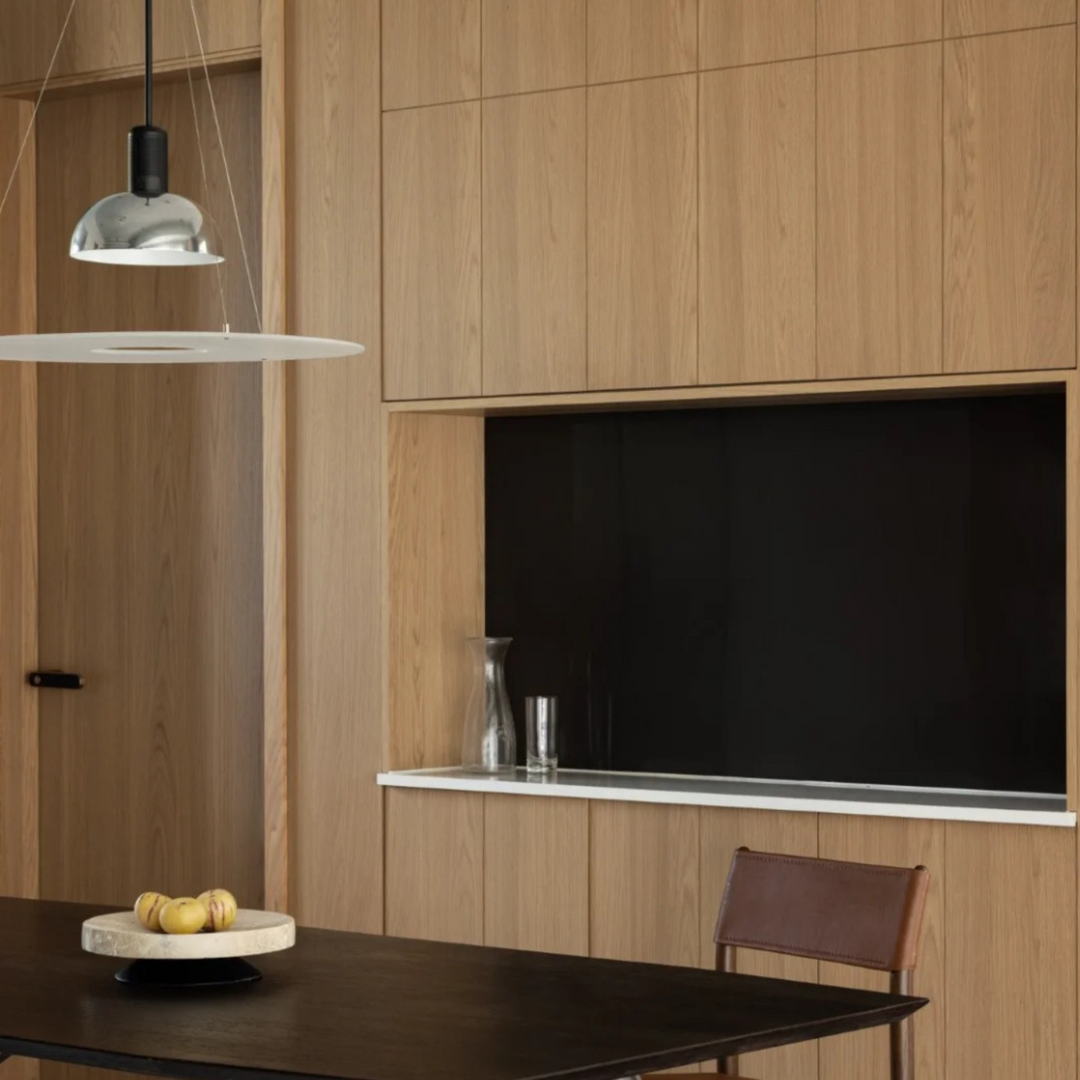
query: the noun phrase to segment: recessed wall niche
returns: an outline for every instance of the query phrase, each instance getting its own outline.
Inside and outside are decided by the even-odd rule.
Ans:
[[[488,634],[513,636],[506,674],[519,730],[527,694],[555,694],[560,698],[561,765],[594,769],[1018,791],[1064,792],[1066,740],[1065,398],[1056,393],[489,418],[485,425],[486,623]]]

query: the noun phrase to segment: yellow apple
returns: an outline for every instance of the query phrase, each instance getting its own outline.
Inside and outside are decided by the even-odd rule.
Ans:
[[[202,893],[198,899],[204,906],[207,912],[207,916],[204,929],[216,931],[228,930],[233,924],[236,918],[238,907],[235,897],[228,891],[224,889],[215,889]]]
[[[179,935],[197,933],[202,930],[207,918],[206,908],[199,900],[187,897],[170,900],[160,911],[160,928],[167,934]]]
[[[158,892],[150,892],[141,893],[135,904],[134,911],[140,923],[148,930],[155,932],[161,932],[160,916],[164,906],[170,902],[170,898]]]

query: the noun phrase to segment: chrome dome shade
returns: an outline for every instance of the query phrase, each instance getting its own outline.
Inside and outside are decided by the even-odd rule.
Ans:
[[[225,260],[218,254],[203,210],[185,197],[170,193],[150,198],[125,192],[106,197],[90,208],[79,221],[72,236],[70,248],[70,257],[84,261],[118,265],[145,266],[191,266],[215,264]]]

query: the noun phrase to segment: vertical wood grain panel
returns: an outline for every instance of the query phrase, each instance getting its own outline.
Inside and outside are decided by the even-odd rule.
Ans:
[[[945,966],[955,931],[945,934],[945,910],[954,880],[947,866],[944,822],[820,815],[819,854],[824,858],[906,867],[926,865],[932,877],[924,918],[915,978],[915,993],[930,998],[930,1003],[915,1018],[915,1074],[920,1080],[945,1080],[946,1017],[947,1013]],[[889,1080],[889,1043],[886,1028],[820,1041],[820,1080]],[[888,975],[825,962],[821,966],[821,982],[882,990],[888,990]],[[993,948],[989,938],[982,945]]]
[[[813,857],[818,855],[818,818],[817,814],[702,808],[701,813],[701,966],[712,969],[715,965],[714,932],[731,859],[736,849],[743,845],[758,851]],[[767,1080],[810,1080],[818,1074],[818,1046],[811,1041],[743,1056],[739,1060],[739,1074]],[[742,949],[736,955],[737,970],[744,973],[809,982],[818,982],[818,965],[816,961]]]
[[[945,370],[961,372],[1071,367],[1076,365],[1076,34],[1070,27],[947,42],[945,72]]]
[[[395,936],[483,945],[484,920],[483,915],[484,873],[483,869],[484,795],[475,793],[386,789],[386,933]]]
[[[471,396],[481,394],[481,106],[479,102],[405,111],[383,117],[384,158],[384,388],[387,399]]]
[[[588,78],[590,83],[611,82],[690,72],[697,67],[697,0],[588,0]]]
[[[444,103],[479,98],[481,88],[481,0],[390,0],[382,4],[382,105],[385,110]]]
[[[264,905],[268,910],[287,911],[289,907],[287,623],[287,411],[284,363],[262,364],[263,646],[264,735],[263,744],[264,846]],[[286,297],[285,234],[287,226],[285,100],[285,0],[263,0],[262,57],[261,63],[263,195],[262,218],[263,256],[262,322],[265,332],[286,333]]]
[[[699,808],[599,801],[590,803],[590,954],[597,957],[689,966],[700,965]]]
[[[1076,837],[1071,829],[951,823],[946,824],[947,901],[945,910],[946,974],[947,1073],[949,1080],[1005,1080],[1022,1073],[1067,1079],[1076,1077],[1077,964]]]
[[[79,78],[114,78],[119,74],[134,74],[143,64],[143,0],[95,0],[76,5],[52,77],[64,81]],[[0,85],[17,86],[43,78],[62,28],[71,0],[0,0]],[[212,59],[240,54],[257,55],[260,43],[261,21],[260,0],[194,0],[205,49]],[[155,63],[165,67],[176,67],[186,55],[198,55],[189,0],[157,0],[155,7]]]
[[[461,734],[471,672],[465,639],[484,633],[484,537],[483,420],[479,418],[395,413],[389,417],[388,575],[389,609],[389,769],[407,769],[460,764]]]
[[[816,49],[816,0],[700,0],[700,65],[702,69],[761,63],[772,61],[814,56]]]
[[[944,24],[946,37],[966,36],[1054,25],[1076,21],[1076,0],[944,0]]]
[[[483,144],[483,385],[485,394],[543,393],[586,389],[586,90],[574,89],[484,102]]]
[[[815,204],[815,68],[812,59],[701,75],[700,102],[700,383],[752,382],[813,379],[816,367]]]
[[[486,97],[584,85],[586,81],[586,0],[483,0],[483,92]]]
[[[942,35],[942,0],[817,0],[818,19],[817,46],[819,54],[892,46],[940,39]]]
[[[588,251],[589,299],[589,389],[606,389],[687,385],[697,381],[697,79],[696,75],[589,88]]]
[[[932,44],[830,57],[818,60],[818,377],[822,378],[939,373],[941,369],[941,45]]]
[[[589,950],[589,808],[586,800],[484,795],[484,945],[586,956]]]
[[[383,799],[373,780],[382,763],[384,734],[382,541],[384,526],[384,457],[381,406],[379,27],[379,0],[289,0],[286,13],[288,124],[288,325],[293,332],[339,336],[365,344],[364,356],[295,365],[288,378],[289,711],[293,911],[304,924],[375,933],[382,931]]]

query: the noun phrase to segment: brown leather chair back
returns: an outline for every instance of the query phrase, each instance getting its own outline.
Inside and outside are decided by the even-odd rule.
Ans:
[[[735,948],[744,947],[891,972],[890,990],[910,995],[922,919],[929,885],[929,873],[925,867],[909,869],[756,852],[740,847],[733,857],[716,927],[717,967],[726,971],[735,971]],[[891,1027],[892,1080],[913,1080],[913,1029],[911,1017]],[[735,1059],[720,1062],[721,1071],[733,1075],[738,1071]]]

